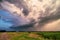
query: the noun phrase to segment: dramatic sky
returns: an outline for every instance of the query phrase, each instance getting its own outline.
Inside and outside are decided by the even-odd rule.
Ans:
[[[27,30],[32,31],[60,31],[60,24],[59,26],[60,22],[60,0],[2,0],[4,1],[0,3],[0,8],[1,6],[0,13],[0,17],[1,15],[0,20],[0,27],[3,27],[7,28],[8,29],[10,27],[15,27],[19,26],[20,27],[22,25],[24,25],[26,26],[26,24],[29,24],[27,25],[32,24],[35,26],[28,27],[26,28],[23,26],[22,27],[26,29],[24,31],[26,30],[29,31]],[[22,28],[20,29],[24,30]],[[19,30],[18,28],[17,30]],[[2,28],[0,28],[0,29],[1,29]],[[15,29],[14,28],[14,30],[15,30]]]

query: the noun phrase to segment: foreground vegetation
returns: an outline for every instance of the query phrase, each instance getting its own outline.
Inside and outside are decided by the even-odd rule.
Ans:
[[[0,32],[0,40],[60,40],[60,32],[3,32],[5,33]]]

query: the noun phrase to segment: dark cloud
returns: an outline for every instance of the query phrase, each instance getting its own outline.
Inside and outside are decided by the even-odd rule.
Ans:
[[[29,13],[30,12],[26,9],[22,9],[24,10],[22,11],[25,16],[27,16]]]
[[[1,3],[3,1],[1,0],[0,0]]]
[[[41,2],[43,2],[43,0],[38,0]]]
[[[29,14],[29,10],[25,2],[23,1],[25,0],[5,0],[7,1],[14,4],[19,8],[21,8],[19,9],[23,8],[23,11],[22,11],[25,16],[27,16]]]
[[[17,26],[15,27],[16,26],[12,27],[9,28],[19,31],[30,31],[29,27],[30,28],[33,28],[34,24],[35,23],[29,23],[29,24]]]

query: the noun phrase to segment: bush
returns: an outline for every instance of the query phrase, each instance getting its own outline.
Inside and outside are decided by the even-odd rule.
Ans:
[[[42,35],[42,37],[50,39],[56,40],[60,39],[60,33],[58,32],[37,32],[38,35]]]

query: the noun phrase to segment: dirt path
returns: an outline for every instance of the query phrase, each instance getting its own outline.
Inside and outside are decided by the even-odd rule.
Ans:
[[[7,33],[5,32],[0,35],[0,40],[9,40],[9,37]]]

